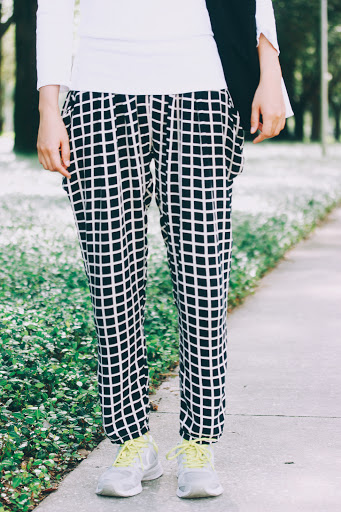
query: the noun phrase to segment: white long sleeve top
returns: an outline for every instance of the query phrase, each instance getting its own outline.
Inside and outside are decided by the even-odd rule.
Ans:
[[[227,87],[205,0],[89,0],[81,0],[77,50],[74,57],[74,16],[75,0],[38,0],[37,19],[37,88],[47,85],[59,85],[62,92],[69,90],[121,93],[128,94],[168,94],[204,90],[217,90]],[[256,0],[257,47],[262,32],[280,55],[272,0]],[[283,78],[282,88],[286,109],[286,118],[293,114]]]

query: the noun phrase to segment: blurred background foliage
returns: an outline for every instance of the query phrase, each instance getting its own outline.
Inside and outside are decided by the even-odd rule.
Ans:
[[[295,115],[287,120],[286,126],[276,139],[307,142],[320,140],[321,125],[320,116],[320,0],[273,0],[280,51],[280,61],[284,78]],[[36,87],[35,42],[37,0],[0,0],[0,51],[1,55],[0,70],[0,132],[15,133],[15,151],[27,153],[35,152],[39,115],[37,107],[38,95]],[[329,139],[340,142],[341,90],[341,0],[329,0],[328,6],[329,58]],[[76,0],[76,13],[75,34],[77,34],[77,22],[79,18],[79,0]]]

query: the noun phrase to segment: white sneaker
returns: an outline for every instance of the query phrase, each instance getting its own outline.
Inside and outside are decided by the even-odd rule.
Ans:
[[[209,442],[212,438],[199,438],[190,441],[183,439],[182,443],[179,443],[166,454],[166,458],[171,460],[177,457],[178,465],[177,475],[178,479],[178,483],[177,496],[184,498],[194,498],[212,496],[217,496],[223,493],[223,488],[220,483],[218,476],[214,468],[214,456],[212,444],[199,444],[200,440]],[[170,457],[170,453],[176,449],[176,454]]]
[[[158,447],[151,435],[147,433],[137,438],[128,440],[120,445],[117,451],[115,461],[100,477],[97,485],[96,494],[110,496],[116,496],[127,497],[135,495],[142,491],[141,481],[155,479],[163,474],[163,469],[158,459]]]

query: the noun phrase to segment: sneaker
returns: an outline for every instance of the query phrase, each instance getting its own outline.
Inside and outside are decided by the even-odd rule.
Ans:
[[[115,460],[100,477],[97,485],[96,494],[110,496],[116,496],[127,497],[135,495],[142,491],[141,481],[155,479],[163,474],[163,469],[158,459],[158,447],[151,435],[147,433],[137,438],[128,440],[120,445],[117,451]]]
[[[210,444],[200,444],[197,442],[204,441],[208,442],[213,438],[200,438],[190,441],[183,439],[182,443],[179,443],[166,454],[166,458],[170,460],[178,457],[178,468],[177,472],[178,482],[177,496],[184,498],[195,498],[211,496],[217,496],[222,494],[223,490],[216,472],[214,468],[214,459],[213,446]],[[176,450],[175,455],[170,456],[171,452]]]

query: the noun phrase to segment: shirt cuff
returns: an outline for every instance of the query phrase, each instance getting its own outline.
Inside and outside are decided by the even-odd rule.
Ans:
[[[272,0],[256,0],[256,23],[257,31],[256,35],[257,39],[257,43],[256,45],[258,48],[260,35],[262,32],[276,50],[279,56],[280,51],[277,37],[277,33],[275,15]]]
[[[256,47],[260,46],[259,45],[260,34],[263,33],[264,35],[276,50],[279,57],[280,51],[278,43],[277,38],[270,30],[266,29],[263,29],[258,32],[257,30],[257,42]]]
[[[37,90],[44,86],[53,85],[59,85],[60,87],[60,92],[68,92],[70,89],[71,85],[69,81],[65,80],[55,79],[57,80],[51,79],[41,79],[37,81]]]
[[[293,112],[289,98],[285,84],[283,77],[283,75],[281,80],[282,86],[282,88],[283,96],[285,104],[286,112],[286,118],[289,117],[294,116],[294,112]]]

